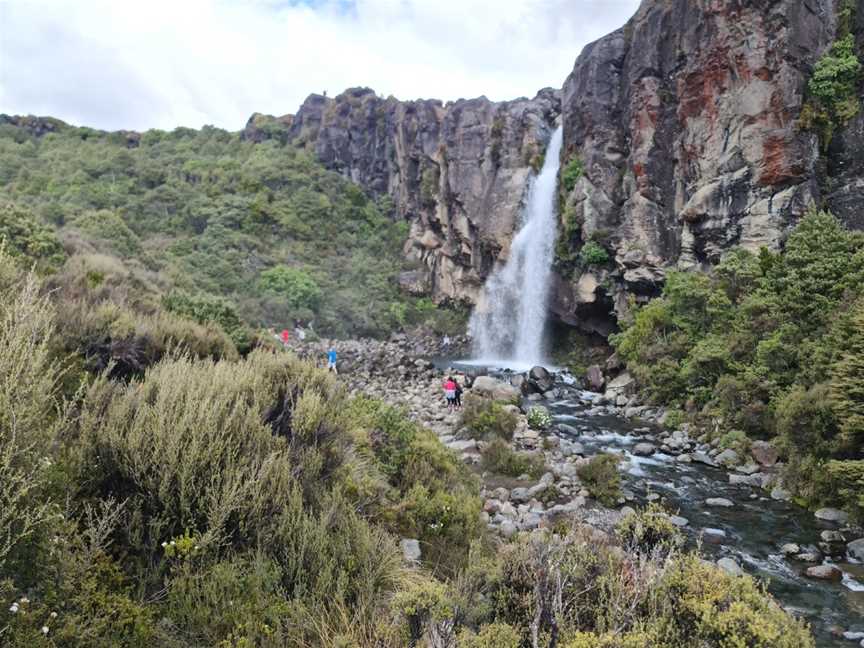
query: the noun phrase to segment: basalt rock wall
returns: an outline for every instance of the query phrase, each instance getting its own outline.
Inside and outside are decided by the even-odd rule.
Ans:
[[[417,267],[402,278],[406,289],[444,299],[474,300],[496,262],[506,259],[532,170],[539,168],[546,143],[557,121],[564,124],[563,169],[576,157],[584,171],[571,191],[561,190],[559,252],[551,309],[561,320],[606,334],[633,302],[656,296],[670,268],[708,269],[732,246],[780,248],[791,227],[812,205],[829,207],[852,227],[864,227],[864,114],[837,130],[828,147],[801,119],[813,66],[837,38],[842,8],[858,9],[852,24],[861,46],[864,0],[766,0],[645,0],[627,25],[584,48],[561,91],[543,89],[535,98],[496,103],[483,98],[444,103],[433,100],[407,101],[379,97],[370,89],[353,89],[333,98],[311,95],[295,115],[279,118],[287,139],[311,152],[328,167],[346,175],[370,191],[391,198],[394,214],[411,224],[404,251]],[[579,251],[589,240],[607,250],[608,261],[588,264]],[[254,115],[244,135],[255,140],[264,136]]]

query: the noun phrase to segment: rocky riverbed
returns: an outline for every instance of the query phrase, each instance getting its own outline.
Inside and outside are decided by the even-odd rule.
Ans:
[[[491,531],[505,538],[551,524],[561,517],[574,519],[607,534],[626,511],[656,501],[669,511],[670,518],[706,556],[731,573],[749,573],[763,580],[782,606],[811,622],[820,647],[864,644],[864,531],[851,525],[843,512],[829,507],[812,513],[792,503],[780,477],[782,470],[776,450],[766,442],[755,442],[743,454],[682,426],[675,429],[665,428],[666,411],[641,404],[626,372],[613,377],[597,366],[579,378],[538,368],[526,374],[501,372],[483,376],[484,369],[432,361],[446,352],[435,338],[416,339],[405,336],[382,342],[335,342],[341,360],[342,376],[350,392],[374,396],[406,410],[411,417],[434,431],[442,442],[476,470],[483,483],[484,519]],[[483,471],[480,455],[486,441],[463,426],[459,412],[448,412],[441,387],[445,374],[456,374],[469,393],[500,401],[518,417],[511,448],[543,457],[546,469],[540,477],[506,478]],[[597,502],[579,480],[578,469],[599,453],[619,454],[624,490],[616,506],[609,508]],[[544,431],[530,428],[525,412],[538,405],[549,412],[552,422]],[[308,355],[320,357],[331,343],[324,340],[304,348]],[[417,553],[416,542],[405,538],[405,552]]]

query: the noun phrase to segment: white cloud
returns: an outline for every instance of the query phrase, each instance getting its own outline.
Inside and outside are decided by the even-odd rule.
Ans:
[[[484,95],[496,100],[532,95],[545,86],[561,87],[583,45],[622,25],[637,8],[637,0],[302,0],[0,0],[0,112],[51,115],[75,123],[109,129],[215,125],[238,130],[253,111],[281,114],[294,112],[308,93],[326,91],[331,95],[358,84],[404,99],[434,97],[446,100]]]

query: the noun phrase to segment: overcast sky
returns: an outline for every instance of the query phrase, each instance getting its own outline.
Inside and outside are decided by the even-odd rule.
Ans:
[[[636,9],[640,0],[0,0],[0,113],[51,115],[75,124],[108,129],[195,127],[212,124],[232,130],[240,130],[251,113],[292,114],[309,93],[326,91],[332,96],[351,86],[369,86],[380,94],[409,99],[436,97],[447,100],[484,95],[495,100],[534,95],[543,86],[561,87],[583,45],[623,25]]]

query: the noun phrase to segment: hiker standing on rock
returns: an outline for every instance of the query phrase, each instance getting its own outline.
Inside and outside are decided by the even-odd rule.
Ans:
[[[337,358],[337,353],[334,347],[331,346],[329,350],[327,355],[328,359],[328,366],[327,364],[328,371],[332,371],[334,373],[338,373],[336,366]]]
[[[463,389],[461,384],[457,378],[454,381],[456,387],[455,390],[454,404],[456,409],[462,409],[462,399]]]
[[[449,413],[453,411],[456,405],[456,398],[457,384],[451,376],[449,376],[444,383],[444,390]]]

